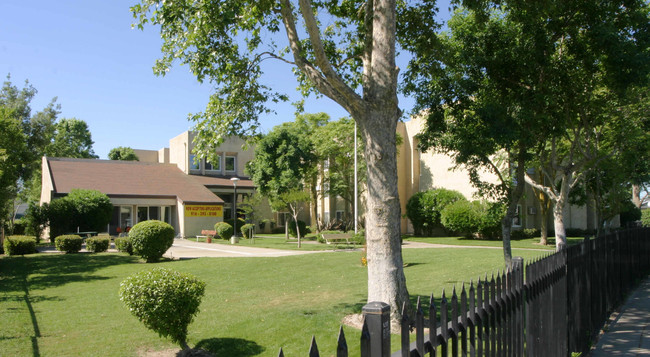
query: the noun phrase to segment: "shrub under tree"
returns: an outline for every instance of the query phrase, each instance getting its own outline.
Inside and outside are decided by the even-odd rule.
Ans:
[[[159,260],[168,249],[172,246],[175,233],[174,228],[167,223],[156,220],[150,220],[137,223],[131,229],[128,235],[134,254],[140,256],[148,262],[155,262]]]
[[[229,240],[232,236],[234,234],[234,230],[233,226],[225,222],[217,222],[214,227],[217,235],[222,239],[227,240]]]
[[[434,228],[442,228],[440,217],[442,210],[448,205],[457,201],[467,199],[459,192],[454,190],[450,190],[442,188],[429,190],[416,193],[408,201],[406,207],[406,215],[411,222],[414,228],[414,232],[416,236],[432,236]]]
[[[188,349],[187,340],[187,333],[188,327],[199,310],[200,303],[205,291],[205,282],[199,280],[192,275],[178,272],[163,268],[156,268],[150,271],[142,271],[126,278],[120,285],[119,296],[133,315],[137,317],[148,328],[156,332],[161,336],[170,338],[174,343],[178,343],[183,349]]]
[[[73,189],[67,196],[53,200],[49,205],[48,214],[50,225],[50,237],[55,237],[60,235],[78,231],[93,231],[100,232],[105,230],[107,225],[111,219],[113,207],[108,196],[96,190]]]

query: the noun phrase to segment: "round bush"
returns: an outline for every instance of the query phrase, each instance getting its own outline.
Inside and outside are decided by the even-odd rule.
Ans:
[[[55,238],[55,246],[57,250],[67,253],[76,253],[80,251],[82,247],[83,240],[80,236],[76,235],[62,235]]]
[[[36,253],[36,237],[30,236],[6,236],[3,243],[4,254],[9,256],[31,254]]]
[[[147,220],[139,223],[132,227],[128,236],[132,246],[134,254],[139,255],[148,262],[154,262],[159,260],[168,249],[172,246],[175,234],[174,228],[167,223],[156,220]]]
[[[126,278],[120,285],[119,295],[120,299],[135,316],[148,328],[156,332],[161,336],[171,338],[173,342],[179,343],[181,347],[186,348],[187,330],[194,317],[198,313],[200,303],[205,291],[205,282],[199,280],[194,276],[162,268],[156,268],[150,271],[142,271]]]
[[[502,235],[502,221],[506,212],[506,205],[496,202],[482,202],[485,208],[479,229],[479,233],[483,238],[490,239],[500,239]]]
[[[441,215],[441,224],[447,229],[454,232],[463,233],[467,236],[470,237],[479,230],[483,214],[480,202],[476,201],[471,202],[460,200],[449,205],[442,210]]]
[[[119,238],[115,238],[115,245],[117,250],[121,252],[125,252],[129,254],[130,255],[134,255],[132,246],[128,237],[117,237]]]
[[[297,235],[296,224],[294,220],[290,220],[292,221],[289,221],[288,231],[290,236],[293,237],[297,237]],[[300,230],[300,234],[302,238],[303,237],[310,232],[307,230],[307,226],[305,222],[301,220],[298,220],[298,226]]]
[[[253,236],[255,226],[252,224],[246,224],[241,227],[242,236],[248,239],[252,238]]]
[[[416,193],[408,201],[406,207],[406,215],[413,225],[415,235],[421,236],[424,235],[429,236],[433,234],[433,230],[443,226],[441,222],[441,213],[444,208],[450,204],[460,200],[467,201],[465,197],[461,193],[457,191],[440,188]]]
[[[228,240],[231,238],[234,232],[234,228],[229,224],[225,222],[217,222],[214,227],[216,233],[221,239]]]
[[[101,252],[105,252],[108,250],[110,243],[110,239],[107,237],[92,237],[87,239],[86,240],[86,249],[90,252],[97,253]]]

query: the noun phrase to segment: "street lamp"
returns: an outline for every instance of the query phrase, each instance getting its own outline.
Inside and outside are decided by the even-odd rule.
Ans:
[[[237,190],[237,183],[240,179],[236,177],[232,177],[231,180],[233,182],[234,190],[233,208],[234,224],[234,238],[238,238],[237,229],[237,215],[236,210]]]

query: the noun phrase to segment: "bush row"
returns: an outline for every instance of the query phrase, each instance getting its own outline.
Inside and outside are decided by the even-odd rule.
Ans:
[[[90,252],[94,253],[105,252],[107,251],[110,245],[110,238],[106,237],[93,237],[86,239],[86,249]]]
[[[55,238],[55,246],[57,250],[67,253],[75,253],[80,251],[83,243],[83,239],[78,235],[60,235]]]
[[[9,256],[31,254],[36,253],[36,237],[32,236],[7,236],[4,240],[3,245],[4,253]]]

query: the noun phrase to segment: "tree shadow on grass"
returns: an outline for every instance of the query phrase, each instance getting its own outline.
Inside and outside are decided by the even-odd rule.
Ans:
[[[138,261],[137,257],[113,254],[64,254],[38,254],[21,257],[7,257],[0,260],[0,291],[9,293],[23,291],[26,281],[30,290],[39,290],[63,285],[74,282],[107,279],[111,277],[93,276],[94,272],[100,269],[115,265],[134,263]]]
[[[238,338],[211,338],[199,341],[195,348],[196,349],[202,349],[207,351],[216,357],[226,356],[233,357],[241,357],[256,356],[265,351],[265,348],[257,344],[256,342]]]

